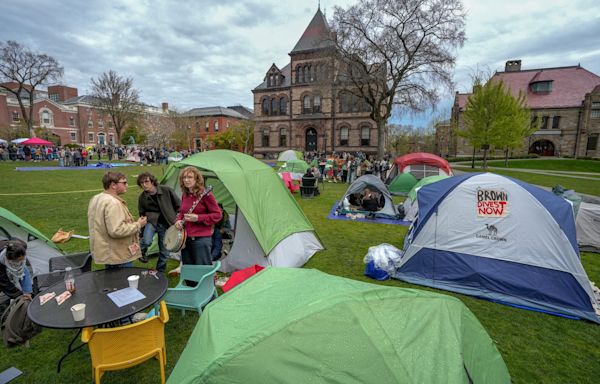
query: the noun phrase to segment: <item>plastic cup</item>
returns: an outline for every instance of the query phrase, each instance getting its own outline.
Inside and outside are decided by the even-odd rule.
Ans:
[[[130,287],[136,289],[138,288],[139,276],[140,275],[132,275],[128,277],[129,288]]]
[[[71,311],[74,319],[76,321],[82,321],[85,317],[85,310],[86,304],[80,303],[81,304],[76,304],[71,307]]]

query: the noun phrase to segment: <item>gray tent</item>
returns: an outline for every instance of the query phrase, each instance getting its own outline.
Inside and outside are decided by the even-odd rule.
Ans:
[[[600,253],[600,205],[591,203],[581,202],[576,219],[576,223],[577,241],[581,250],[586,251],[596,252]]]
[[[338,204],[337,211],[341,213],[345,213],[343,203],[344,199],[355,193],[361,193],[365,188],[369,188],[374,191],[379,192],[384,200],[383,208],[375,212],[375,217],[390,218],[398,218],[398,212],[393,203],[391,194],[384,183],[376,176],[370,174],[366,174],[356,179],[347,190]]]

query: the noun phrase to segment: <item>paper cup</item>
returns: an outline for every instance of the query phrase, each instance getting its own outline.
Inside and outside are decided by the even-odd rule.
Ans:
[[[76,304],[71,307],[71,311],[74,319],[76,321],[82,321],[85,317],[85,310],[86,304]]]
[[[128,277],[128,279],[129,287],[137,289],[138,288],[139,276],[140,275],[132,275]]]

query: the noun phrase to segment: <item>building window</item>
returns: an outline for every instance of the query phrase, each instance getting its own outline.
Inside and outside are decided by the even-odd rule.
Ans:
[[[287,129],[285,128],[281,128],[280,130],[279,141],[279,145],[280,147],[284,147],[287,146]]]
[[[98,133],[98,144],[101,145],[105,145],[106,143],[105,138],[105,134],[103,133]]]
[[[558,116],[554,116],[552,122],[552,129],[557,129],[559,128],[560,118],[562,117]]]
[[[114,145],[114,136],[113,134],[109,134],[109,144]]]
[[[315,95],[313,101],[313,112],[316,113],[321,112],[321,102],[320,97],[319,95]]]
[[[307,95],[303,97],[303,113],[311,113],[311,100],[310,96]]]
[[[300,65],[297,69],[298,79],[298,83],[304,83],[304,71],[303,67],[300,67]]]
[[[69,125],[71,126],[75,126],[75,121],[74,117],[70,116],[72,117],[69,117]]]
[[[287,113],[287,104],[286,99],[285,97],[281,97],[279,102],[280,114],[282,115],[286,115]]]
[[[279,110],[279,107],[277,98],[273,98],[271,101],[271,115],[277,115]]]
[[[214,132],[218,132],[219,130],[219,123],[220,122],[216,121],[214,123]]]
[[[267,98],[264,98],[262,102],[262,112],[263,116],[267,116],[269,113],[269,102]]]
[[[600,118],[600,102],[592,102],[591,118],[598,119],[596,118]]]
[[[350,112],[351,99],[351,95],[349,93],[343,92],[341,93],[340,94],[340,112],[345,113]]]
[[[42,122],[45,124],[50,124],[50,115],[48,111],[43,111],[42,114]]]
[[[531,90],[532,92],[537,93],[547,93],[552,91],[552,81],[538,81],[540,82],[535,82],[530,84]]]
[[[270,136],[268,127],[263,130],[262,137],[262,146],[264,147],[268,147],[269,145],[269,136]]]
[[[98,127],[100,128],[104,128],[104,122],[101,120],[99,120],[98,123]]]
[[[71,141],[75,141],[77,140],[76,136],[76,132],[70,132],[70,139]]]
[[[19,122],[20,120],[19,113],[17,111],[13,111],[12,114],[12,121],[15,122]]]
[[[108,127],[111,128],[113,127],[113,122],[111,121],[108,122]]]
[[[348,127],[342,127],[340,130],[340,145],[342,146],[346,146],[348,145],[348,141],[349,131]]]
[[[200,129],[200,122],[198,121],[195,122],[195,127],[197,131]]]
[[[49,99],[55,102],[59,102],[60,100],[60,95],[56,93],[53,93],[49,94]]]
[[[93,128],[93,121],[90,119],[88,119],[88,124],[87,122],[88,128]]]
[[[541,124],[540,128],[545,130],[546,129],[548,128],[548,116],[543,116],[541,122]]]
[[[205,132],[209,132],[209,123],[207,120],[205,123]]]
[[[595,151],[597,147],[598,139],[598,134],[592,134],[588,137],[586,149],[588,151]]]
[[[94,143],[94,133],[88,133],[88,142],[90,143]]]
[[[531,120],[531,127],[536,127],[538,123],[538,116],[536,115],[534,115]]]
[[[369,146],[370,144],[370,127],[362,127],[361,130],[361,146]]]

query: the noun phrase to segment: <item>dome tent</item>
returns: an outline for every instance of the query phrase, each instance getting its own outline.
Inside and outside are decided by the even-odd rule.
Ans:
[[[418,290],[382,286],[330,275],[313,269],[295,269],[267,268],[209,304],[205,309],[167,383],[370,383],[510,383],[509,373],[494,343],[476,318],[460,300],[449,296]]]
[[[452,171],[448,162],[444,159],[433,154],[421,152],[411,153],[396,158],[386,180],[386,184],[390,184],[393,179],[398,175],[402,173],[412,173],[418,181],[419,180],[427,176],[440,175],[452,176]]]
[[[258,264],[262,266],[278,266],[295,267],[302,266],[312,255],[323,247],[312,225],[306,217],[295,200],[285,188],[279,177],[271,167],[252,157],[238,152],[227,150],[214,150],[196,154],[176,163],[170,164],[161,183],[170,186],[180,193],[178,178],[181,169],[188,166],[193,166],[199,169],[205,178],[206,184],[214,187],[213,192],[216,198],[230,215],[230,220],[235,222],[235,240],[227,257],[221,261],[221,271],[228,272]]]
[[[285,162],[291,160],[303,160],[304,156],[302,152],[298,151],[291,150],[287,150],[280,153],[277,160],[279,162]]]
[[[416,198],[418,189],[423,186],[448,178],[448,176],[442,175],[435,175],[426,177],[418,181],[411,189],[408,194],[406,199],[403,203],[404,211],[405,215],[403,219],[406,221],[413,221],[418,213],[418,203]]]
[[[375,190],[381,194],[384,200],[384,204],[382,208],[374,213],[376,217],[389,218],[398,218],[398,212],[394,204],[390,193],[385,185],[378,177],[371,174],[367,174],[356,179],[349,187],[338,204],[337,211],[343,213],[344,213],[343,200],[353,194],[360,193],[366,188],[370,188]]]
[[[418,182],[415,176],[410,173],[400,173],[395,177],[389,185],[388,189],[392,195],[397,195],[406,196],[414,186]]]
[[[573,213],[570,203],[552,193],[518,180],[490,173],[470,173],[449,178],[422,187],[417,191],[418,216],[406,236],[403,256],[394,277],[408,282],[480,297],[520,307],[554,314],[600,322],[600,318],[594,310],[599,306],[579,257]]]

